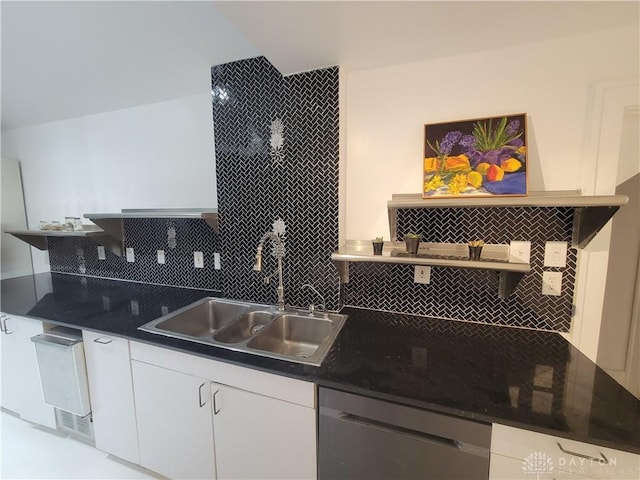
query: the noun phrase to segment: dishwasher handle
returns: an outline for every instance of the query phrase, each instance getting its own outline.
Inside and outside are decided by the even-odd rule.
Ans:
[[[342,412],[338,414],[338,419],[370,428],[423,441],[445,447],[454,448],[460,448],[459,443],[454,440],[445,438],[430,434],[390,424],[359,416],[348,413]]]
[[[33,343],[42,344],[63,348],[67,348],[79,343],[83,341],[80,339],[76,339],[66,338],[58,336],[46,334],[40,334],[30,338]]]

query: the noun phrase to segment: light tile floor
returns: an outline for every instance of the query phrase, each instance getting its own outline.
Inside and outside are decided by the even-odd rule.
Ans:
[[[0,479],[139,479],[158,479],[150,472],[113,457],[78,440],[36,426],[4,411],[0,411],[1,446],[0,451]]]

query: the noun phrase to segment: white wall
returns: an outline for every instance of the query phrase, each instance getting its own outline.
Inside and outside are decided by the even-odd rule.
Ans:
[[[91,212],[117,212],[124,208],[152,208],[217,207],[214,143],[211,98],[207,93],[164,102],[6,131],[2,131],[2,156],[19,160],[22,166],[25,198],[29,228],[37,228],[40,220],[63,220],[66,215],[80,215]],[[35,272],[49,271],[46,253],[33,250]]]
[[[424,124],[513,113],[528,112],[529,190],[572,190],[582,187],[583,162],[595,83],[613,79],[637,78],[639,74],[639,35],[637,27],[611,30],[489,51],[397,66],[348,73],[347,96],[346,239],[366,239],[381,235],[389,237],[386,203],[393,193],[421,193]]]

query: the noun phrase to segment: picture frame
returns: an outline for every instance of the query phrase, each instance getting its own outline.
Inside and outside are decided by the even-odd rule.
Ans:
[[[526,113],[515,114],[425,125],[423,168],[423,186],[422,195],[423,199],[467,197],[474,196],[487,197],[526,196],[528,192],[526,120]]]

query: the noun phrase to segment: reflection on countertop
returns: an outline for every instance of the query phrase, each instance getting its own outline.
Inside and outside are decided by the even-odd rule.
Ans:
[[[640,402],[562,337],[555,333],[350,308],[342,310],[349,318],[321,366],[315,367],[241,353],[151,334],[137,329],[140,325],[207,296],[219,296],[219,292],[136,283],[65,274],[47,273],[1,281],[2,312],[32,317],[53,323],[117,335],[218,360],[314,382],[319,385],[486,422],[496,422],[633,452],[640,453]]]

